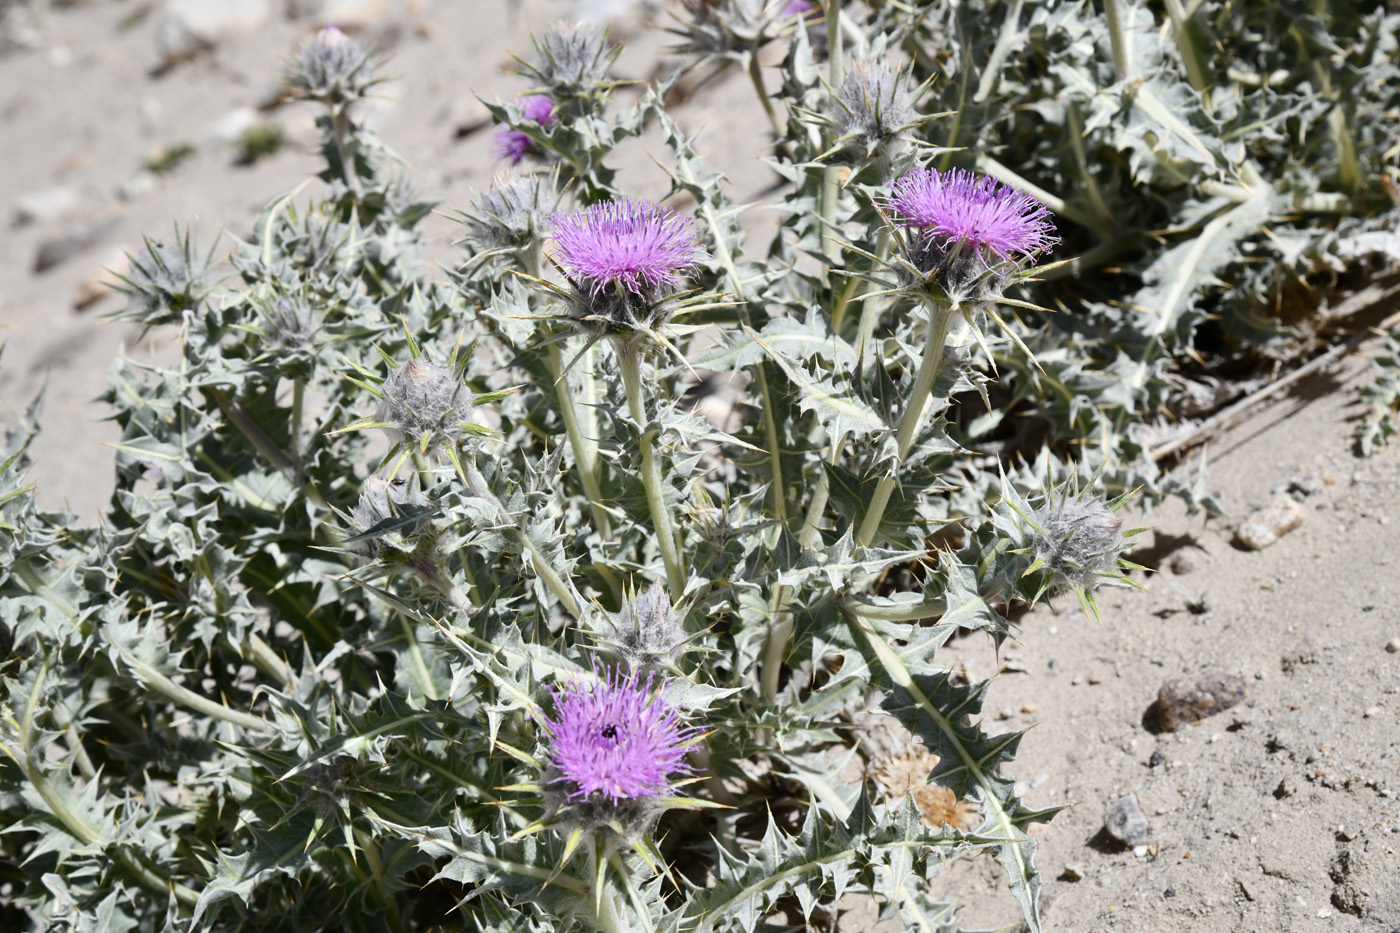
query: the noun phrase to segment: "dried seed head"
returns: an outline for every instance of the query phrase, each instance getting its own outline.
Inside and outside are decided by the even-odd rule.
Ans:
[[[375,420],[390,425],[384,429],[393,444],[403,444],[429,449],[454,443],[466,433],[463,424],[471,414],[471,394],[455,372],[422,359],[412,359],[388,376],[380,388],[382,396],[375,414]]]
[[[548,234],[551,216],[558,210],[562,195],[557,186],[558,173],[520,175],[507,172],[496,175],[490,187],[474,203],[474,212],[465,217],[468,240],[479,249],[523,250],[536,244]]]
[[[308,97],[331,104],[338,104],[364,97],[368,88],[374,84],[374,63],[368,51],[333,25],[326,27],[304,45],[298,58],[285,77],[285,81],[289,86],[302,90]]]
[[[999,297],[1007,276],[1059,243],[1049,210],[1032,196],[989,177],[978,177],[961,169],[945,173],[930,169],[919,169],[906,174],[890,186],[891,194],[881,201],[893,224],[905,230],[906,260],[910,267],[905,287],[933,289],[954,303],[994,300]]]

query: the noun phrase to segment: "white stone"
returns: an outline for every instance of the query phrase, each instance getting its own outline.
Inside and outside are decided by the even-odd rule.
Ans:
[[[1235,540],[1242,546],[1251,550],[1258,550],[1273,544],[1278,538],[1301,525],[1305,518],[1305,513],[1300,505],[1288,495],[1280,495],[1248,517],[1235,532]]]
[[[14,221],[15,225],[36,224],[43,224],[60,218],[74,211],[80,205],[80,195],[75,189],[63,186],[57,186],[32,191],[17,198],[14,204]]]
[[[167,64],[176,62],[235,37],[257,32],[271,21],[273,14],[273,0],[165,0],[157,32],[157,43],[162,60]]]
[[[206,127],[202,141],[203,146],[212,146],[233,144],[242,139],[245,133],[259,122],[259,113],[253,107],[240,107],[229,111]]]

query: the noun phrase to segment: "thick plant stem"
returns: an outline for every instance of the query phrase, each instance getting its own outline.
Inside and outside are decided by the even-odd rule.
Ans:
[[[302,429],[305,383],[303,379],[298,378],[293,380],[293,385],[290,430],[291,447],[290,456],[296,469],[300,470],[302,451]]]
[[[580,482],[587,497],[596,528],[604,541],[612,538],[611,518],[603,505],[604,499],[598,477],[598,455],[594,438],[585,436],[577,407],[563,371],[563,363],[560,345],[557,341],[548,346],[548,365],[554,382],[555,394],[575,461]]]
[[[1108,24],[1115,70],[1119,81],[1130,79],[1132,72],[1127,39],[1122,20],[1119,5],[1120,0],[1104,0],[1105,13]]]
[[[944,348],[955,309],[944,306],[937,306],[930,302],[928,309],[928,330],[921,363],[911,393],[897,429],[896,437],[898,464],[902,464],[907,457],[923,421],[923,415],[943,362]],[[870,547],[875,541],[887,506],[896,484],[896,477],[883,477],[879,481],[871,503],[857,532],[857,544]]]
[[[571,585],[552,565],[543,549],[528,531],[512,520],[505,508],[494,494],[473,460],[467,459],[462,462],[463,475],[471,495],[486,501],[495,509],[501,521],[511,523],[522,546],[529,554],[536,574],[556,596],[565,610],[576,619],[584,618],[583,608]]]
[[[642,480],[672,598],[676,598],[684,593],[687,577],[677,543],[677,536],[663,492],[663,480],[656,454],[656,439],[653,432],[645,431],[640,441],[642,465]],[[619,342],[616,348],[631,416],[636,423],[644,428],[648,423],[640,374],[640,356],[638,349]]]
[[[757,49],[752,49],[747,54],[747,69],[751,82],[769,120],[776,139],[780,140],[784,138],[787,130],[785,118],[780,118],[774,106],[773,100],[767,90],[762,74]]]
[[[353,127],[349,119],[348,104],[339,104],[331,107],[332,134],[338,159],[340,161],[344,180],[356,201],[360,199],[362,192],[354,159],[354,148],[350,137]]]
[[[862,302],[857,343],[856,348],[862,369],[871,362],[871,353],[873,346],[875,329],[883,309],[883,303],[867,296]],[[891,234],[888,228],[881,228],[877,235],[876,253],[882,263],[888,259],[891,247]]]
[[[786,521],[786,492],[783,475],[783,464],[780,438],[765,363],[760,362],[755,365],[755,378],[759,386],[763,401],[763,424],[772,476],[773,496],[773,517],[779,521]],[[742,281],[732,254],[723,236],[715,236],[717,256],[728,277],[737,300],[742,303],[747,302]],[[709,229],[716,231],[722,229],[709,202],[704,201],[701,208]],[[688,183],[694,184],[696,180],[688,162],[682,162],[679,168]],[[746,306],[743,312],[744,325],[750,324]]]

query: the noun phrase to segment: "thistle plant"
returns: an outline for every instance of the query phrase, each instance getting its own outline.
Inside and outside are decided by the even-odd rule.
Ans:
[[[1097,587],[1138,583],[1121,509],[1171,496],[1216,511],[1203,461],[1171,473],[1155,454],[1186,381],[1284,353],[1302,302],[1393,218],[1391,153],[1400,142],[1397,15],[1361,8],[1202,3],[1157,21],[1150,9],[1076,4],[703,2],[684,5],[676,69],[621,101],[625,61],[605,30],[560,22],[539,32],[513,80],[488,100],[512,166],[460,211],[462,258],[444,271],[424,262],[419,224],[435,205],[360,115],[383,63],[338,30],[319,32],[290,64],[286,81],[316,110],[324,168],[206,253],[186,233],[144,245],[123,281],[126,320],[179,332],[171,365],[116,360],[106,399],[117,427],[115,495],[95,528],[37,507],[26,452],[40,409],[28,410],[0,457],[0,707],[1,916],[7,928],[236,929],[716,931],[799,925],[855,893],[910,929],[959,929],[949,862],[994,857],[1029,930],[1041,930],[1035,823],[1050,819],[1005,773],[1020,740],[980,721],[988,683],[968,683],[943,649],[955,632],[979,632],[989,652],[1014,633],[1021,606],[1072,597],[1093,617]],[[747,144],[781,179],[766,205],[781,221],[770,243],[749,240],[742,213],[668,110],[667,99],[739,64],[769,121]],[[671,190],[644,202],[614,150],[650,129]],[[1370,390],[1378,442],[1395,419],[1389,383]],[[694,401],[722,381],[737,401],[724,411]]]

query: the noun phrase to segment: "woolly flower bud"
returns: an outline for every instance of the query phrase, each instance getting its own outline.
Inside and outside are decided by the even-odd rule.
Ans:
[[[375,413],[375,421],[389,425],[383,428],[394,445],[406,443],[415,447],[425,445],[427,449],[454,442],[466,432],[463,425],[471,411],[470,397],[465,386],[453,371],[421,359],[412,359],[387,377],[380,388],[381,398]]]
[[[1100,577],[1114,575],[1118,569],[1119,556],[1127,547],[1120,520],[1100,499],[1085,495],[1066,498],[1057,504],[1049,504],[1033,511],[1029,517],[1032,528],[1030,543],[1033,554],[1061,585],[1078,588],[1093,587]]]
[[[305,300],[299,297],[280,298],[265,311],[267,320],[262,329],[269,344],[284,351],[295,352],[310,348],[320,327],[316,313]]]
[[[534,153],[536,149],[534,141],[526,133],[508,126],[502,126],[497,129],[492,148],[492,154],[499,158],[506,158],[514,165],[520,163],[526,156]],[[555,111],[553,101],[546,95],[534,95],[523,98],[520,103],[523,118],[544,128],[556,122]]]
[[[367,479],[359,501],[350,513],[355,525],[363,532],[369,532],[385,521],[426,510],[429,505],[427,498],[413,483],[401,478],[385,480],[375,475]],[[346,541],[345,548],[366,560],[375,560],[384,553],[385,545],[381,535],[362,537],[357,536]],[[399,533],[417,526],[416,522],[401,528]]]
[[[1049,210],[1032,196],[989,177],[978,177],[961,169],[943,173],[930,169],[911,170],[891,185],[891,194],[881,202],[893,224],[905,230],[906,260],[919,279],[910,274],[904,285],[931,288],[953,302],[995,300],[1001,293],[1006,275],[1058,244]]]
[[[542,35],[532,36],[536,51],[534,58],[522,64],[527,73],[560,94],[569,97],[589,97],[607,83],[607,72],[620,50],[608,44],[606,33],[586,24],[567,22],[554,22]]]
[[[124,313],[149,323],[164,323],[169,312],[182,313],[192,311],[203,302],[213,286],[212,265],[208,256],[200,256],[189,234],[181,237],[177,231],[174,243],[168,246],[158,241],[147,239],[139,253],[130,259],[130,270],[121,277],[124,284],[119,290],[128,296],[128,306]]]
[[[557,173],[523,175],[501,173],[494,178],[490,187],[475,201],[473,213],[465,216],[468,240],[481,250],[498,249],[520,250],[528,248],[541,240],[549,230],[549,220],[558,208],[562,196],[557,187]]]
[[[568,214],[555,214],[551,221],[560,264],[569,275],[577,296],[576,318],[583,329],[600,334],[629,335],[638,330],[653,330],[669,317],[664,301],[680,286],[681,275],[704,256],[691,219],[646,201],[633,203],[625,199],[600,202]]]
[[[284,79],[287,84],[304,92],[307,96],[333,104],[361,98],[374,82],[372,59],[368,51],[331,24],[305,44],[297,60]]]
[[[551,691],[555,707],[555,717],[543,720],[549,736],[544,784],[547,819],[593,831],[611,827],[629,842],[648,832],[663,809],[659,804],[674,794],[673,778],[691,771],[684,757],[694,746],[699,730],[683,724],[679,708],[668,699],[664,688],[653,693],[654,676],[648,675],[644,684],[636,672],[628,675],[604,671],[591,686],[576,682]]]
[[[883,143],[888,150],[892,138],[906,126],[913,115],[911,95],[901,77],[868,60],[856,60],[851,66],[836,94],[840,107],[836,115],[836,121],[841,134],[850,144],[862,147],[871,155]]]
[[[619,612],[604,617],[602,634],[605,645],[621,658],[628,669],[634,672],[673,667],[684,651],[687,639],[683,628],[681,615],[673,609],[666,591],[659,581],[647,591],[624,600]]]

